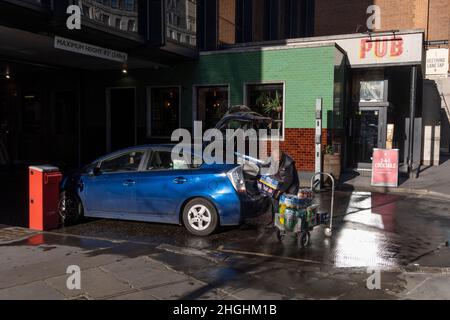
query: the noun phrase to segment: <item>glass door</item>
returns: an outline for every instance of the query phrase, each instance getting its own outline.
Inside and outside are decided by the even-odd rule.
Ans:
[[[354,141],[353,146],[354,144],[354,163],[359,168],[371,168],[373,149],[378,148],[384,148],[385,144],[385,123],[386,112],[385,108],[379,107],[362,107],[354,114],[354,127],[353,131]]]

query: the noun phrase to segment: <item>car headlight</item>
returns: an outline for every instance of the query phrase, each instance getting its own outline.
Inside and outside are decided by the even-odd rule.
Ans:
[[[246,188],[245,181],[242,168],[243,167],[239,166],[228,172],[227,175],[229,179],[236,191],[240,193],[244,193],[246,192]]]

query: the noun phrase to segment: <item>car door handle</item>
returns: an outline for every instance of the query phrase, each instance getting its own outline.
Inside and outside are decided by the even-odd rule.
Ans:
[[[178,177],[174,179],[174,183],[177,184],[183,184],[189,181],[186,178],[182,177]]]
[[[125,186],[131,186],[136,184],[136,182],[134,180],[130,179],[126,180],[123,182],[124,187]]]

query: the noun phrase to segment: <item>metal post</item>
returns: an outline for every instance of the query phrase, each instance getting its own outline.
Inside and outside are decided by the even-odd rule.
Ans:
[[[316,114],[315,119],[316,117],[315,123],[316,121],[315,127],[316,125],[315,140],[315,172],[322,172],[322,121],[323,99],[319,97],[316,101]],[[319,183],[318,187],[319,191],[322,185],[322,178],[323,177],[319,176]]]
[[[411,70],[411,78],[410,101],[410,125],[409,130],[408,153],[408,169],[410,178],[415,178],[414,169],[414,161],[413,157],[414,153],[414,131],[416,107],[416,96],[417,74],[417,66],[413,66]]]

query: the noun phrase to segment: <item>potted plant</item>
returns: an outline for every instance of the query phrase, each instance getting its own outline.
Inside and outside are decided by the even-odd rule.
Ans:
[[[332,146],[331,145],[327,145],[324,150],[324,161],[323,165],[324,169],[324,172],[331,174],[336,180],[340,180],[341,170],[341,158],[339,153],[335,153]]]
[[[282,99],[278,91],[277,92],[276,90],[274,98],[268,93],[261,93],[261,94],[256,101],[257,106],[262,110],[263,114],[273,117],[275,115],[279,115],[282,110]]]

